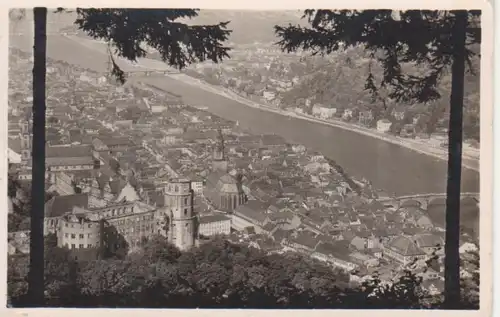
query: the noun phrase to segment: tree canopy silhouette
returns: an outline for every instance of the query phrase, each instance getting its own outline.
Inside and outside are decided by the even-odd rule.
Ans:
[[[299,50],[311,51],[313,55],[323,55],[361,45],[368,51],[373,62],[379,62],[383,69],[382,79],[377,83],[374,75],[370,69],[366,82],[366,89],[375,94],[382,87],[390,89],[389,97],[399,101],[412,102],[428,102],[441,97],[437,85],[443,74],[449,70],[454,57],[452,31],[456,16],[454,11],[411,10],[402,12],[390,10],[366,10],[362,11],[344,10],[305,10],[303,17],[312,27],[293,26],[276,26],[275,31],[281,39],[277,44],[285,51],[292,52]],[[469,71],[473,72],[471,58],[477,54],[478,47],[473,45],[481,42],[481,30],[479,26],[480,11],[468,11],[466,59]],[[405,66],[416,65],[426,68],[419,74],[405,72]]]
[[[389,90],[389,98],[405,103],[418,102],[423,103],[435,100],[441,97],[438,89],[438,84],[444,73],[451,70],[452,77],[450,101],[449,142],[446,223],[446,259],[445,294],[447,307],[452,308],[456,306],[460,299],[459,251],[460,219],[459,220],[461,171],[463,111],[465,64],[469,65],[468,70],[473,73],[471,57],[476,54],[478,45],[481,41],[480,11],[467,11],[463,10],[449,11],[412,10],[404,11],[382,10],[309,10],[304,11],[303,19],[307,20],[309,27],[303,27],[299,25],[275,26],[275,32],[280,39],[277,44],[283,51],[292,52],[299,50],[309,51],[314,55],[324,55],[353,47],[362,46],[369,54],[370,59],[369,70],[365,88],[372,93],[374,100],[379,100],[378,89],[383,88]],[[383,70],[378,83],[371,69],[372,62],[380,64]],[[419,72],[409,71],[408,66],[419,65]]]
[[[75,22],[78,28],[94,39],[104,40],[108,45],[110,58],[112,66],[111,72],[121,83],[125,83],[125,74],[116,63],[112,53],[135,62],[138,58],[147,57],[148,47],[158,52],[162,60],[170,66],[181,69],[191,64],[208,60],[218,63],[229,56],[230,48],[224,45],[231,32],[227,27],[229,21],[222,22],[212,25],[190,25],[186,23],[179,22],[180,19],[190,19],[198,16],[199,9],[121,9],[115,8],[97,9],[93,8],[89,9],[76,8],[77,18]],[[65,11],[63,8],[57,11]]]
[[[108,45],[108,51],[112,66],[111,73],[119,82],[124,83],[126,79],[125,74],[116,63],[112,52],[131,61],[146,56],[147,50],[145,45],[159,52],[162,60],[172,67],[181,69],[192,63],[210,60],[217,63],[228,56],[230,48],[223,45],[231,31],[226,28],[228,22],[221,22],[215,25],[189,25],[176,20],[196,17],[198,13],[198,9],[84,9],[78,8],[75,24],[88,35],[95,39],[105,40]],[[30,257],[30,278],[29,287],[33,306],[42,305],[44,294],[43,269],[44,265],[43,226],[44,218],[43,209],[45,188],[45,156],[46,82],[47,8],[38,7],[33,9],[34,23],[34,32],[33,105],[33,143],[32,160],[33,164],[32,197],[31,228],[30,253],[34,256]],[[26,14],[26,9],[10,10],[9,17],[12,21],[22,20]],[[68,11],[59,7],[56,12]]]
[[[252,247],[226,241],[220,238],[213,238],[210,242],[181,253],[159,237],[145,241],[141,254],[131,254],[123,259],[112,259],[74,262],[67,249],[51,246],[50,238],[45,241],[51,256],[47,261],[46,275],[49,280],[47,291],[51,298],[49,305],[59,307],[209,308],[282,308],[350,309],[441,308],[440,296],[431,295],[423,284],[422,276],[406,271],[393,279],[393,283],[385,284],[383,278],[376,273],[364,282],[351,283],[349,274],[308,256],[295,253],[270,254]],[[9,257],[9,296],[13,305],[20,308],[24,305],[25,283],[27,256]],[[462,280],[468,285],[460,302],[462,309],[477,309],[479,304],[477,294],[479,282],[478,276]],[[478,267],[477,254],[470,254],[467,261],[473,270]],[[141,259],[136,258],[142,254],[147,255]],[[164,247],[168,252],[163,252],[159,247]]]

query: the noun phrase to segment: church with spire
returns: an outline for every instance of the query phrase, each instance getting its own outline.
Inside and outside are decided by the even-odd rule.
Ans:
[[[219,171],[227,173],[228,171],[228,162],[225,155],[225,148],[223,135],[221,129],[219,129],[218,132],[216,145],[213,152],[212,159],[212,171]]]
[[[224,137],[221,129],[218,129],[217,141],[212,154],[212,171],[207,177],[204,191],[204,195],[212,204],[217,210],[229,213],[233,211],[239,206],[246,203],[247,198],[243,190],[242,178],[240,174],[234,176],[229,173],[229,163],[225,151]]]

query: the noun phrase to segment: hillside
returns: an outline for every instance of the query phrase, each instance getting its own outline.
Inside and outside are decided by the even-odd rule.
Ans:
[[[388,99],[388,90],[380,89],[380,95],[385,101],[387,109],[383,110],[383,103],[379,101],[374,103],[371,94],[364,89],[369,72],[370,63],[363,48],[358,47],[341,52],[327,58],[318,58],[310,59],[305,63],[308,67],[298,67],[302,64],[298,62],[290,64],[292,72],[289,76],[299,76],[302,80],[290,90],[283,94],[284,104],[290,104],[305,108],[305,100],[310,99],[311,105],[318,103],[329,107],[341,109],[346,108],[368,108],[379,113],[383,117],[382,111],[387,115],[392,108],[403,107],[414,114],[423,114],[431,116],[436,115],[438,119],[446,120],[446,114],[449,110],[449,98],[451,90],[451,72],[445,72],[438,87],[441,98],[427,104],[405,104]],[[476,74],[467,73],[465,77],[464,124],[464,131],[467,137],[479,140],[479,100],[480,93],[479,58],[474,58],[473,63]],[[372,72],[376,81],[380,82],[383,71],[378,63],[372,63]],[[422,68],[411,65],[405,65],[405,71],[409,73],[419,73],[423,72]]]

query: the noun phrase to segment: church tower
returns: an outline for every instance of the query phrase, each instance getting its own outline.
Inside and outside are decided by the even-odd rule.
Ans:
[[[181,250],[185,250],[195,246],[197,234],[196,218],[193,205],[194,193],[192,189],[190,180],[184,179],[173,179],[166,185],[165,192],[165,204],[167,208],[166,217],[167,237],[170,242]]]
[[[21,124],[21,131],[20,135],[21,145],[21,154],[22,160],[26,161],[31,159],[31,155],[33,139],[32,128],[32,121],[28,116],[26,120]]]
[[[212,162],[212,167],[213,171],[226,172],[228,171],[228,163],[225,154],[225,150],[223,134],[221,129],[219,128],[218,130],[217,143],[213,153]]]

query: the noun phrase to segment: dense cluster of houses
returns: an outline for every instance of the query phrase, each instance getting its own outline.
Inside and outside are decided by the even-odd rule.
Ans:
[[[383,277],[388,280],[413,262],[426,260],[443,241],[441,222],[427,211],[429,207],[414,201],[382,203],[363,191],[361,195],[352,188],[352,180],[329,164],[324,155],[307,151],[304,146],[289,144],[278,135],[253,135],[240,130],[238,126],[204,111],[187,106],[178,97],[139,85],[114,86],[106,77],[50,60],[47,81],[48,90],[46,171],[47,191],[56,195],[45,204],[45,233],[57,233],[60,246],[82,251],[93,248],[102,240],[103,218],[116,235],[122,235],[130,247],[139,247],[142,240],[165,229],[164,210],[177,198],[185,204],[185,216],[192,215],[197,218],[195,237],[200,238],[236,232],[248,238],[251,245],[272,252],[294,251],[303,253],[350,272],[353,280],[361,280],[376,270],[388,272]],[[9,80],[9,142],[11,170],[20,183],[30,183],[32,134],[29,123],[31,102],[26,85],[30,65],[27,56],[14,52],[16,72]],[[9,253],[26,252],[27,231],[9,232]],[[182,197],[169,190],[173,178],[188,180],[191,193]],[[439,288],[443,278],[442,266],[439,262],[433,272],[425,276]],[[333,111],[316,107],[313,113],[328,117]],[[178,241],[188,241],[191,233],[179,231]],[[12,197],[14,204],[23,197]],[[464,242],[464,249],[471,246]]]
[[[372,109],[375,105],[357,100],[348,107],[344,105],[320,104],[314,102],[314,95],[307,98],[295,98],[303,101],[287,104],[285,94],[294,90],[304,79],[308,80],[310,76],[305,69],[312,63],[307,59],[300,58],[293,54],[285,54],[275,49],[255,49],[241,48],[235,50],[230,61],[222,64],[202,64],[188,71],[189,75],[205,80],[212,84],[221,85],[251,100],[302,114],[306,113],[325,120],[339,119],[371,128],[383,133],[391,133],[404,138],[413,138],[418,137],[424,139],[430,138],[427,130],[422,128],[428,120],[426,119],[427,108],[420,105],[388,106],[390,111],[384,110],[384,116],[375,115]],[[446,132],[447,125],[444,114],[438,121],[436,129],[432,132],[440,135]]]
[[[428,265],[426,261],[437,254],[442,262],[444,239],[443,220],[436,216],[437,209],[444,209],[444,201],[439,197],[422,206],[419,201],[410,199],[400,202],[396,199],[387,200],[383,203],[377,200],[363,200],[349,194],[333,200],[317,195],[311,202],[298,197],[276,198],[266,203],[251,201],[233,212],[233,225],[236,229],[266,237],[262,242],[261,248],[270,252],[279,252],[291,250],[306,254],[337,267],[350,272],[353,281],[361,281],[373,275],[376,270],[382,279],[387,281],[396,279],[403,269],[413,265],[420,269]],[[425,279],[435,280],[436,285],[441,285],[444,278],[442,263],[426,271]],[[473,247],[473,239],[464,238],[462,242],[463,252]],[[477,200],[473,198],[464,198],[463,203],[477,208]],[[465,276],[470,273],[464,271]]]

